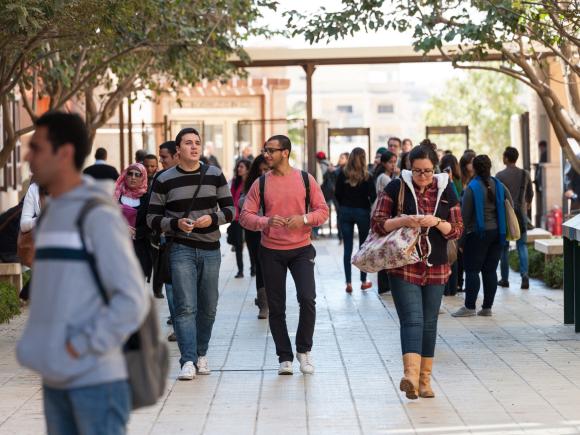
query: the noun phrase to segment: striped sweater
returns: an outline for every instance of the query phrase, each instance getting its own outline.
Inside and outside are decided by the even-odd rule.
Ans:
[[[190,172],[184,170],[177,166],[167,170],[157,177],[153,186],[147,214],[147,223],[150,228],[160,233],[164,233],[176,242],[195,248],[208,250],[219,249],[220,245],[220,236],[219,225],[231,222],[234,216],[234,205],[227,182],[221,170],[214,166],[208,166],[203,180],[203,184],[193,206],[189,218],[194,220],[204,215],[210,215],[212,219],[211,225],[206,228],[195,228],[189,235],[178,228],[178,220],[182,218],[188,207],[200,181],[200,169]]]

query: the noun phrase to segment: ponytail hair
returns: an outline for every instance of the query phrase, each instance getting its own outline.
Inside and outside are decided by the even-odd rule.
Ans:
[[[477,155],[473,160],[473,167],[476,175],[480,177],[486,187],[488,199],[492,202],[496,201],[495,200],[495,195],[492,191],[490,186],[491,172],[491,166],[492,166],[490,158],[486,155]]]

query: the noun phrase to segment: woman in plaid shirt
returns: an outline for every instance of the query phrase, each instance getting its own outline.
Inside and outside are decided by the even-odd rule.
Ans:
[[[382,236],[401,227],[422,228],[422,235],[419,240],[420,252],[428,256],[417,263],[389,270],[389,278],[392,294],[400,321],[404,372],[400,387],[409,399],[417,399],[418,395],[422,397],[434,397],[430,382],[437,331],[437,320],[444,288],[450,274],[450,266],[447,259],[447,241],[460,238],[463,228],[459,202],[447,174],[434,174],[438,159],[434,145],[427,139],[409,153],[412,170],[402,170],[401,178],[391,181],[379,198],[372,220],[372,230]],[[402,185],[404,192],[403,210],[399,212],[396,202]]]

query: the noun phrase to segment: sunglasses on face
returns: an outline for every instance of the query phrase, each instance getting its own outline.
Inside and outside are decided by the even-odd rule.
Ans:
[[[262,149],[262,154],[265,154],[272,155],[276,152],[279,151],[283,151],[283,149],[281,148],[274,148],[266,147]]]
[[[127,177],[131,177],[138,178],[142,177],[142,174],[139,172],[134,172],[130,171],[132,172],[127,172]]]
[[[429,177],[433,176],[434,172],[434,170],[432,169],[412,169],[413,176],[414,175],[419,176],[423,176]]]

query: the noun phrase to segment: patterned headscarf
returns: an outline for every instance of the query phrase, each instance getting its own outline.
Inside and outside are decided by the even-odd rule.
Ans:
[[[147,192],[148,185],[147,180],[147,173],[145,168],[141,163],[136,163],[130,165],[125,169],[117,180],[115,186],[115,191],[114,196],[117,201],[122,195],[130,198],[137,199]],[[140,184],[134,188],[129,188],[127,181],[127,172],[132,170],[138,170],[142,174],[140,178]]]

